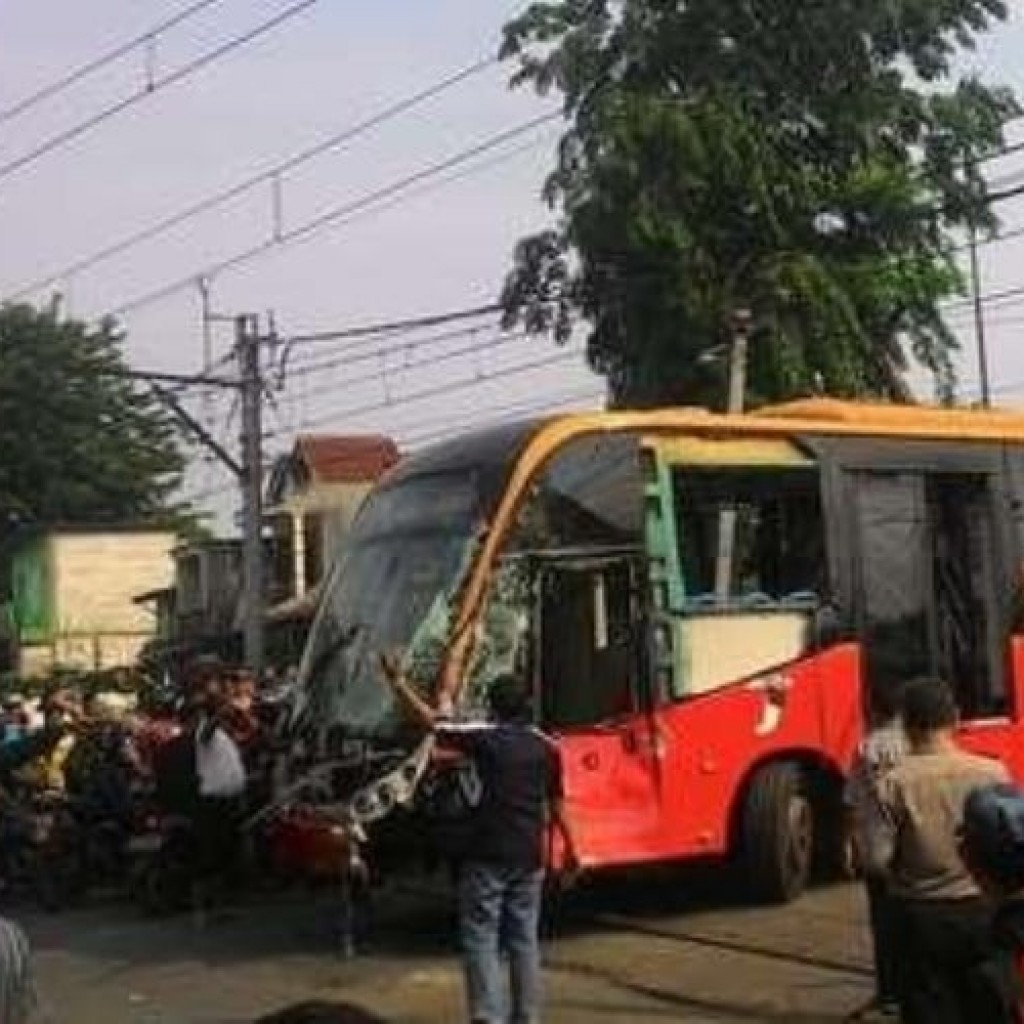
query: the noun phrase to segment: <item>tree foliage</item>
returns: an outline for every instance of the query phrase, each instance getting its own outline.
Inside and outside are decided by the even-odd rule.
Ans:
[[[0,306],[0,535],[19,524],[70,522],[78,524],[150,521],[177,522],[179,510],[169,502],[185,466],[174,426],[147,390],[124,376],[125,365],[119,337],[109,322],[95,329],[58,317],[56,310],[38,311],[27,305]]]
[[[503,295],[507,321],[566,342],[582,317],[589,325],[588,356],[619,404],[722,403],[732,319],[741,308],[752,313],[750,396],[759,401],[820,391],[849,396],[908,397],[904,374],[913,362],[929,369],[943,389],[952,387],[956,339],[942,318],[942,300],[962,290],[956,250],[964,227],[994,227],[979,159],[1002,145],[1003,125],[1018,109],[1011,91],[954,75],[953,61],[1007,13],[1001,0],[556,0],[534,3],[505,29],[503,55],[517,64],[514,83],[560,94],[569,124],[543,194],[558,214],[553,227],[520,242]]]

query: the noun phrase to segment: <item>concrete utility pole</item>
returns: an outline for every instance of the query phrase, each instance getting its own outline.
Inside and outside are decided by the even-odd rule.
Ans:
[[[752,317],[750,310],[737,310],[732,319],[732,341],[730,351],[728,395],[727,410],[729,414],[741,414],[745,407],[745,396],[749,355],[749,339]]]
[[[991,392],[988,359],[986,329],[984,314],[984,301],[981,291],[981,274],[978,247],[977,228],[971,225],[969,240],[970,269],[978,364],[979,369],[981,405],[985,408],[991,407]]]
[[[265,338],[261,337],[258,318],[253,315],[235,316],[235,353],[239,366],[239,376],[228,378],[208,373],[189,376],[177,374],[122,371],[121,376],[147,382],[152,391],[195,439],[212,453],[239,481],[241,487],[243,530],[243,610],[244,654],[247,667],[256,674],[262,673],[264,665],[264,552],[262,536],[263,513],[262,408],[264,394],[261,370],[261,354]],[[234,390],[239,394],[241,407],[240,455],[237,459],[214,438],[208,429],[187,411],[178,400],[177,394],[161,387],[162,383],[175,384],[182,388],[197,386]]]
[[[731,415],[739,415],[744,411],[747,374],[749,355],[749,338],[752,320],[750,310],[736,310],[732,318],[732,340],[730,348],[727,411]],[[723,508],[719,514],[718,548],[716,560],[715,597],[722,604],[729,596],[733,571],[736,525],[736,508]]]
[[[261,674],[264,666],[264,639],[263,520],[262,411],[263,385],[261,373],[261,342],[258,318],[252,315],[241,315],[235,319],[236,353],[239,362],[241,394],[241,477],[243,516],[243,576],[244,654],[247,667],[256,675]]]

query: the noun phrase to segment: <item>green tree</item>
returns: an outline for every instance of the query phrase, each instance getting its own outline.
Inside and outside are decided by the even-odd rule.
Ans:
[[[110,322],[96,328],[58,317],[56,310],[40,311],[26,305],[0,306],[0,536],[20,523],[94,523],[139,521],[180,522],[180,510],[171,503],[171,496],[180,482],[184,461],[174,425],[145,388],[126,378],[120,338]]]
[[[994,228],[979,159],[1001,147],[1004,123],[1019,112],[1011,91],[954,75],[955,56],[1007,14],[1001,0],[558,0],[534,3],[505,29],[503,56],[517,64],[513,83],[561,95],[569,124],[543,195],[559,216],[551,228],[520,242],[503,294],[506,321],[565,342],[585,320],[589,360],[608,380],[614,401],[627,405],[694,402],[720,406],[724,399],[730,324],[740,308],[752,314],[750,398],[756,402],[823,391],[844,396],[908,397],[905,373],[913,363],[931,370],[941,391],[951,390],[956,339],[942,318],[942,301],[964,289],[956,253],[965,227]]]

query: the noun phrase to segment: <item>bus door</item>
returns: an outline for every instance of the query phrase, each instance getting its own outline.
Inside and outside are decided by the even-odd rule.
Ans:
[[[545,557],[538,568],[537,666],[541,697],[541,720],[546,731],[557,737],[563,760],[567,794],[581,855],[601,862],[623,863],[654,858],[662,853],[658,841],[661,781],[658,741],[645,682],[645,645],[641,558],[635,553],[602,556],[590,554]]]
[[[1003,544],[994,501],[995,477],[984,472],[906,471],[857,471],[851,474],[853,506],[857,523],[858,589],[866,682],[871,692],[916,675],[933,674],[948,680],[955,690],[963,722],[961,737],[966,747],[1002,759],[1017,772],[1007,675],[1009,640],[1006,622]]]
[[[856,529],[854,570],[860,628],[864,680],[871,693],[882,691],[912,677],[936,671],[932,633],[932,577],[928,546],[924,482],[920,473],[857,471],[850,473],[848,480]]]

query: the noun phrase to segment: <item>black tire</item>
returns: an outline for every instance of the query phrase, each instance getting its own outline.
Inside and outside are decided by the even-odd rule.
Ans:
[[[805,890],[811,878],[815,860],[815,810],[806,774],[797,764],[782,762],[765,765],[755,774],[748,787],[740,825],[740,841],[743,869],[752,896],[759,901],[779,903],[792,901]]]
[[[190,906],[192,879],[188,864],[172,856],[161,855],[141,866],[132,881],[132,896],[146,916],[161,917],[183,912]]]

